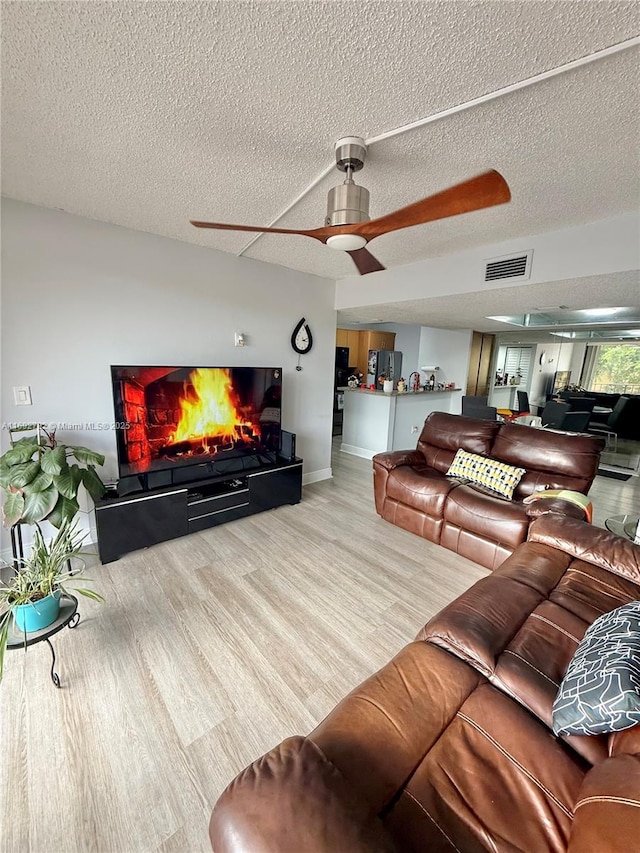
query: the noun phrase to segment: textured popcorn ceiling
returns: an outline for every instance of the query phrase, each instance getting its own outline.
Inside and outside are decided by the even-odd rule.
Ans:
[[[607,305],[613,300],[617,306],[640,306],[638,272],[634,270],[604,275],[597,275],[535,284],[512,286],[462,294],[385,303],[340,310],[338,314],[338,325],[362,322],[369,326],[373,323],[425,324],[429,326],[453,329],[475,329],[479,331],[500,333],[504,341],[559,341],[549,332],[558,330],[558,326],[548,330],[516,329],[511,325],[491,319],[491,315],[503,315],[507,307],[510,314],[529,313],[534,305],[555,306],[554,313],[562,316],[561,304],[575,305],[578,293],[581,305],[592,307]],[[638,328],[638,323],[623,319],[619,322],[607,324],[606,328],[611,330],[611,339],[616,340],[615,329]],[[595,317],[591,326],[580,325],[580,329],[599,328]],[[574,313],[567,310],[567,319]],[[567,322],[564,327],[570,329],[571,323]]]
[[[268,225],[333,159],[333,142],[344,134],[371,137],[636,36],[640,28],[640,3],[581,0],[482,2],[393,2],[285,2],[6,2],[2,2],[2,178],[4,194],[14,198],[235,253],[247,243],[248,235],[195,230],[188,218]],[[382,236],[369,247],[388,267],[489,243],[599,219],[638,207],[638,142],[640,114],[638,49],[632,49],[371,147],[365,169],[355,177],[371,191],[371,216],[381,215],[489,168],[499,169],[512,187],[512,204]],[[350,258],[303,237],[267,236],[248,249],[247,256],[334,278],[353,274]],[[323,224],[327,190],[343,178],[336,170],[279,222],[283,227],[314,227]]]

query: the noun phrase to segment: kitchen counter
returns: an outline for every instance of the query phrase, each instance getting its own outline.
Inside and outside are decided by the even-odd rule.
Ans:
[[[396,396],[399,397],[410,397],[418,395],[448,394],[463,390],[459,388],[436,390],[429,390],[421,389],[418,391],[408,391],[400,392],[398,391],[386,392],[379,390],[371,390],[367,388],[354,388],[346,387],[341,390],[356,393],[375,395],[382,395],[388,397]]]
[[[381,452],[415,447],[425,419],[433,411],[460,413],[462,389],[458,388],[446,390],[395,392],[372,391],[362,388],[346,388],[344,395],[344,412],[341,451],[370,459],[377,453]]]

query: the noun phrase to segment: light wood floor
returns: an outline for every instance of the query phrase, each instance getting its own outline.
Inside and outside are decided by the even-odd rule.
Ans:
[[[92,572],[109,603],[102,606],[82,601],[80,626],[54,637],[63,689],[56,691],[49,679],[50,654],[45,644],[7,654],[0,694],[0,850],[4,853],[136,853],[193,853],[210,850],[206,829],[211,809],[222,789],[245,765],[290,734],[308,732],[344,694],[401,648],[433,613],[487,573],[485,569],[378,519],[372,505],[371,462],[335,453],[333,480],[307,486],[300,505],[282,508],[136,553]],[[598,523],[611,514],[639,511],[639,477],[626,483],[598,478],[592,490]]]

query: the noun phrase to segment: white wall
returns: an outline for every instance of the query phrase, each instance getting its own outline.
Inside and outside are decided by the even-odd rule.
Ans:
[[[436,375],[436,381],[446,383],[455,382],[455,387],[466,390],[472,334],[471,330],[447,330],[429,327],[421,327],[419,355],[419,366],[429,366],[438,365],[441,369]],[[460,402],[457,398],[458,407],[450,409],[454,413],[460,413]],[[422,372],[422,382],[428,379],[429,375]]]
[[[422,327],[418,325],[411,325],[391,323],[385,324],[379,324],[375,326],[376,330],[393,332],[396,336],[395,341],[395,350],[402,352],[403,356],[402,363],[402,374],[407,380],[410,373],[418,369],[419,365],[419,354],[421,331]]]
[[[390,450],[414,449],[427,416],[433,412],[445,412],[460,415],[462,391],[454,392],[426,392],[415,394],[407,393],[396,397],[395,417],[393,423],[393,435]]]
[[[504,288],[505,281],[484,282],[484,267],[486,259],[530,249],[534,250],[531,278],[520,283],[525,286],[532,284],[637,269],[640,265],[640,216],[636,213],[630,213],[583,225],[483,246],[478,248],[372,273],[365,277],[350,276],[337,282],[336,305],[338,309],[387,303],[392,292],[394,302],[461,293]],[[429,281],[429,293],[425,294],[425,281]],[[516,286],[516,282],[510,281],[508,286]]]
[[[547,343],[536,345],[533,367],[531,372],[532,378],[529,394],[530,404],[534,406],[545,406],[545,395],[551,391],[554,375],[556,371],[571,369],[573,350],[574,345],[570,343],[553,344]],[[540,356],[544,352],[546,356],[545,365],[540,365]],[[578,381],[572,376],[570,381]]]
[[[176,241],[10,200],[2,200],[2,296],[3,300],[1,422],[114,422],[109,366],[113,364],[226,365],[282,366],[283,370],[283,427],[297,433],[297,450],[304,459],[305,482],[330,476],[331,432],[336,315],[334,281]],[[71,444],[84,444],[107,455],[103,474],[117,476],[115,437],[113,430],[64,433],[60,428],[58,438]],[[302,372],[295,371],[298,358],[289,345],[292,330],[303,315],[310,324],[315,342],[311,353],[301,357]],[[30,385],[34,404],[29,407],[15,407],[11,390],[14,385]],[[234,331],[244,332],[248,346],[234,347]],[[8,433],[2,430],[2,448],[7,448]]]
[[[381,452],[415,448],[417,441],[425,420],[431,412],[443,412],[460,413],[461,392],[429,392],[394,394],[356,390],[346,390],[345,395],[344,421],[341,451],[369,459]]]

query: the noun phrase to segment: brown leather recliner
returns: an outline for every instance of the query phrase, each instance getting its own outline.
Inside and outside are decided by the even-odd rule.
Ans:
[[[530,536],[496,572],[481,580],[432,619],[392,661],[349,694],[308,737],[291,737],[243,771],[221,796],[211,817],[210,834],[215,853],[512,853],[627,853],[638,848],[640,836],[640,725],[614,735],[556,738],[550,727],[552,702],[566,668],[587,627],[601,614],[640,596],[640,548],[606,531],[578,521],[547,513],[531,524]]]
[[[587,494],[595,476],[604,442],[600,437],[538,429],[517,424],[501,423],[436,412],[427,417],[415,450],[386,452],[373,457],[375,503],[377,513],[386,520],[492,569],[497,568],[527,536],[532,515],[540,514],[540,507],[532,509],[523,504],[523,499],[539,489],[567,489]],[[483,487],[445,476],[458,448],[527,469],[510,501]],[[553,510],[574,517],[583,515],[573,503],[554,504]]]

